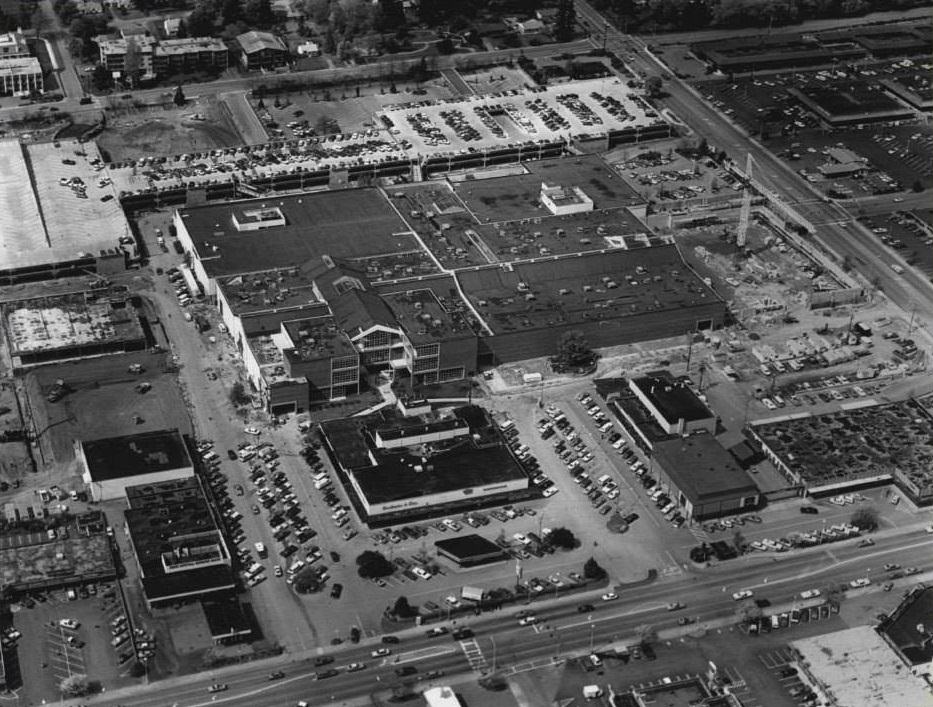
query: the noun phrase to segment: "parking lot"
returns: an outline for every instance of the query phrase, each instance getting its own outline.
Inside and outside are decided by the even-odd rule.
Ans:
[[[58,695],[58,684],[69,675],[84,674],[106,685],[120,685],[134,661],[132,650],[114,649],[109,623],[114,616],[123,614],[122,604],[113,584],[91,585],[74,589],[74,600],[67,590],[34,593],[13,615],[13,627],[22,634],[16,643],[16,659],[22,680],[21,698],[36,705]]]
[[[616,77],[583,81],[535,89],[517,90],[447,101],[413,101],[386,108],[379,118],[400,141],[423,155],[439,151],[456,151],[465,147],[478,149],[515,144],[535,140],[552,140],[568,136],[604,134],[608,130],[654,123],[660,120],[638,92],[630,89]]]
[[[933,233],[926,222],[910,213],[897,212],[890,214],[882,214],[862,217],[858,220],[881,241],[893,250],[897,250],[907,263],[914,266],[927,275],[933,275]]]

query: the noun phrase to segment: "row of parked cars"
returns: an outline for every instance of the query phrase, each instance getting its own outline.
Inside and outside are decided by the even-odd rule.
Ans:
[[[457,109],[440,111],[440,116],[444,121],[454,132],[459,139],[465,142],[477,141],[481,140],[481,135],[477,129],[469,123],[461,110]]]
[[[530,447],[519,439],[519,433],[512,420],[507,420],[499,424],[500,430],[517,460],[534,484],[542,493],[545,498],[552,496],[559,491],[554,484],[541,470],[539,461],[531,452]]]
[[[602,125],[603,121],[586,103],[581,100],[578,94],[574,93],[560,94],[556,96],[556,100],[573,114],[585,126]]]

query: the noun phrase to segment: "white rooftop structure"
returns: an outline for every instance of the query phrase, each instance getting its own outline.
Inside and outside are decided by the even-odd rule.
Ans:
[[[790,645],[801,657],[799,664],[803,673],[830,702],[838,707],[908,707],[933,704],[933,696],[922,680],[916,677],[879,634],[871,626],[858,626],[852,628],[794,641]]]

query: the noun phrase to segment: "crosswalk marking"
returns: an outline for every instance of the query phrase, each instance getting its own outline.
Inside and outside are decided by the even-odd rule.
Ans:
[[[470,666],[475,671],[482,671],[486,669],[488,665],[483,653],[475,639],[461,640],[459,643]]]

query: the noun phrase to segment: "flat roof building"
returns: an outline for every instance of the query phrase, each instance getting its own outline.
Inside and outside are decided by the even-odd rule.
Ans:
[[[471,534],[437,541],[434,543],[439,555],[446,557],[461,567],[471,567],[507,559],[508,556],[502,548],[494,542],[475,534]]]
[[[84,483],[89,487],[93,501],[105,501],[125,497],[127,487],[190,478],[194,476],[193,463],[183,437],[177,429],[173,429],[95,440],[75,442],[75,456],[81,470]]]
[[[897,608],[879,625],[878,630],[913,673],[929,681],[933,678],[933,587],[926,587],[921,584],[911,589]]]
[[[592,211],[594,207],[593,202],[579,186],[566,187],[558,185],[551,185],[541,182],[540,202],[554,215],[562,215]]]
[[[29,50],[26,38],[22,31],[18,29],[6,33],[0,34],[0,59],[7,59],[25,57],[29,56]]]
[[[202,598],[221,596],[235,589],[230,553],[216,519],[215,512],[210,506],[196,477],[126,486],[125,492],[130,508],[124,512],[128,536],[136,558],[143,590],[149,607]]]
[[[733,456],[711,435],[702,433],[659,442],[653,446],[652,469],[658,472],[660,484],[681,510],[684,517],[689,520],[698,520],[750,511],[760,504],[760,491],[751,478],[738,464]]]
[[[824,704],[831,704],[840,707],[901,707],[929,704],[931,697],[929,687],[906,666],[875,629],[869,626],[858,626],[790,642],[791,650],[799,657],[795,664],[804,682],[820,696]]]
[[[54,297],[46,297],[3,303],[4,326],[14,370],[50,362],[111,353],[146,349],[146,337],[136,309],[129,300],[121,298],[100,299],[93,291]]]
[[[17,58],[0,58],[0,95],[25,95],[44,92],[44,79],[42,69],[39,60],[34,57],[19,57]]]
[[[654,371],[643,376],[629,380],[630,389],[649,412],[663,431],[668,434],[688,435],[698,432],[705,431],[712,435],[716,434],[717,418],[709,408],[698,396],[688,384],[688,380],[675,378],[669,371]]]
[[[529,490],[527,474],[512,455],[485,410],[475,405],[407,416],[387,408],[373,415],[325,421],[319,426],[325,446],[361,518],[371,526],[385,525],[406,518],[436,516],[458,510],[502,503],[528,496]]]

